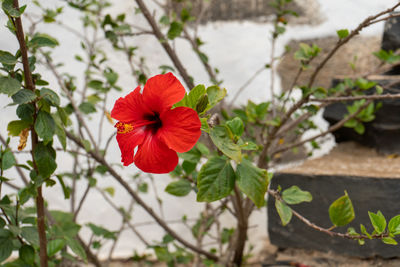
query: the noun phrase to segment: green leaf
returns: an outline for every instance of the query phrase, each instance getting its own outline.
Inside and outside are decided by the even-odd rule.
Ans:
[[[35,130],[39,137],[42,138],[45,143],[46,143],[52,140],[55,133],[55,122],[53,118],[48,112],[41,110],[39,110],[34,127]]]
[[[242,143],[240,146],[241,149],[244,150],[258,150],[259,148],[256,144],[250,141],[249,141]]]
[[[53,256],[58,252],[65,247],[66,243],[65,243],[64,239],[54,239],[56,240],[52,240],[47,243],[47,253],[48,257],[52,257]]]
[[[237,175],[237,183],[241,191],[247,195],[254,203],[259,208],[263,206],[265,201],[264,198],[266,192],[268,188],[268,174],[265,169],[261,169],[257,167],[250,161],[244,158],[241,163],[237,167],[236,173]]]
[[[201,96],[199,100],[197,102],[195,109],[198,114],[200,114],[204,113],[208,105],[208,96],[206,95],[202,95],[204,96]]]
[[[180,153],[179,156],[180,157],[184,159],[186,161],[187,161],[198,164],[197,163],[199,162],[202,155],[200,151],[195,147],[194,147],[189,151],[184,153]]]
[[[69,199],[70,195],[70,188],[65,186],[65,184],[61,175],[56,175],[57,178],[62,188],[64,195],[64,197],[65,199]]]
[[[184,179],[180,179],[180,180],[173,182],[169,183],[165,189],[165,193],[166,192],[172,195],[180,197],[185,196],[190,193],[190,192],[192,189],[191,183],[188,181]]]
[[[183,24],[181,22],[175,21],[170,24],[170,27],[167,33],[167,37],[172,40],[181,35],[181,33],[183,29]]]
[[[101,226],[96,225],[92,223],[89,223],[87,224],[92,231],[94,235],[99,236],[101,236],[107,239],[114,239],[116,238],[115,233],[108,230]]]
[[[296,186],[293,186],[287,189],[282,192],[282,197],[285,202],[290,205],[294,204],[298,204],[304,202],[311,202],[312,200],[312,196],[308,191],[304,191],[300,189],[300,188]]]
[[[9,122],[8,127],[7,125],[8,135],[13,136],[18,136],[22,130],[26,129],[26,128],[30,127],[30,122],[22,120],[16,120],[18,121],[13,121]]]
[[[66,139],[66,135],[65,131],[60,125],[56,125],[55,132],[56,135],[59,141],[62,146],[65,152],[67,144]]]
[[[346,191],[345,190],[345,195],[339,198],[332,203],[329,208],[329,214],[331,222],[336,226],[342,226],[346,225],[352,221],[355,217],[354,209],[351,201]]]
[[[400,215],[398,215],[394,217],[389,221],[388,228],[390,234],[396,235],[400,234]]]
[[[9,65],[13,65],[17,63],[17,58],[15,57],[10,53],[9,52],[0,50],[0,61],[1,63]]]
[[[291,208],[286,205],[286,204],[279,200],[276,200],[275,202],[275,206],[281,220],[283,226],[286,226],[290,221],[292,217],[292,212]]]
[[[174,260],[173,255],[169,252],[167,247],[161,246],[154,246],[153,248],[155,252],[157,259],[162,262],[170,262]]]
[[[87,114],[96,112],[96,108],[95,107],[92,103],[88,102],[84,102],[79,105],[79,109],[84,113]]]
[[[205,95],[206,94],[206,90],[204,85],[198,85],[192,89],[187,96],[187,106],[191,108],[195,109],[197,104],[201,97]]]
[[[58,41],[54,38],[46,34],[40,33],[36,33],[30,41],[29,40],[28,46],[35,49],[35,48],[46,47],[54,47],[58,45],[59,44]]]
[[[235,136],[239,137],[243,134],[244,130],[244,126],[243,122],[239,117],[235,117],[235,118],[226,122],[226,124],[230,129]]]
[[[223,228],[223,230],[221,234],[221,242],[222,244],[226,244],[230,239],[234,233],[235,232],[233,228],[227,229],[228,228]]]
[[[111,71],[104,72],[104,75],[107,80],[107,81],[110,85],[114,85],[118,79],[118,75],[117,73],[110,70]]]
[[[364,225],[362,224],[360,224],[360,229],[362,234],[364,234],[370,239],[372,239],[371,235],[368,233]]]
[[[234,143],[229,137],[227,130],[224,126],[216,126],[210,130],[210,136],[213,142],[217,147],[223,153],[230,158],[231,158],[237,162],[241,162],[241,151],[240,146]]]
[[[21,236],[25,239],[31,244],[37,246],[39,246],[39,238],[37,230],[37,228],[32,226],[28,226],[26,227],[22,227],[21,230]]]
[[[349,31],[346,29],[340,29],[342,30],[338,30],[337,33],[338,37],[341,39],[345,38],[349,35]]]
[[[25,104],[33,101],[37,98],[36,97],[35,93],[30,90],[26,89],[22,89],[13,95],[12,96],[14,103],[21,104]]]
[[[390,237],[384,237],[383,239],[382,237],[382,242],[386,244],[392,245],[396,245],[398,244],[396,240],[394,238]]]
[[[209,148],[208,150],[207,146],[202,143],[198,142],[196,145],[197,149],[201,152],[202,155],[208,156],[210,153]]]
[[[6,223],[4,219],[0,217],[0,229],[4,227],[6,224]]]
[[[103,189],[103,190],[109,194],[109,195],[113,197],[115,194],[115,188],[111,187],[107,187]]]
[[[386,220],[382,213],[379,210],[376,214],[372,212],[368,212],[368,213],[371,223],[377,234],[380,234],[384,232],[386,228],[386,224],[387,224]]]
[[[206,91],[205,86],[203,85],[198,85],[192,89],[189,93],[190,94],[185,95],[183,99],[174,105],[174,107],[181,107],[179,106],[189,107],[193,109],[195,109],[200,98],[205,95]]]
[[[182,167],[185,172],[185,173],[189,175],[190,174],[196,169],[197,163],[186,161],[185,161],[182,163]]]
[[[208,106],[206,110],[208,110],[212,108],[226,96],[227,92],[225,88],[221,89],[220,87],[216,86],[212,86],[207,88],[208,102]]]
[[[11,77],[0,77],[0,93],[6,94],[9,96],[11,96],[20,90],[22,86],[20,81],[17,80]]]
[[[41,142],[39,142],[35,148],[33,154],[39,173],[43,178],[47,178],[56,170],[57,166],[55,159],[55,152],[52,147],[48,145],[48,146],[45,145]]]
[[[8,150],[5,152],[4,152],[1,158],[1,164],[2,170],[4,170],[8,169],[12,167],[16,164],[16,161],[12,152]]]
[[[53,91],[53,90],[46,88],[42,88],[40,91],[40,96],[41,96],[50,103],[50,105],[57,107],[60,105],[60,99],[56,92]]]
[[[86,261],[86,255],[85,251],[79,242],[75,239],[68,236],[65,236],[65,239],[68,246],[76,255],[85,261]]]
[[[20,119],[30,123],[33,123],[33,119],[34,115],[35,112],[34,107],[32,104],[22,104],[18,106],[16,111],[17,115]]]
[[[235,183],[235,174],[233,169],[228,159],[224,157],[211,157],[202,167],[198,175],[197,182],[197,186],[199,190],[197,194],[197,201],[202,202],[210,202],[218,200],[223,198],[229,195],[233,188]]]
[[[11,240],[12,239],[6,238],[1,238],[0,236],[0,263],[1,263],[5,260],[9,258],[12,252],[13,248],[13,244]]]
[[[11,0],[4,0],[2,5],[2,9],[6,12],[5,13],[12,17],[16,18],[20,17],[24,10],[26,6],[21,7],[20,10],[16,10],[18,9],[14,8],[13,1]]]
[[[33,248],[34,247],[32,247],[28,245],[23,245],[19,250],[19,258],[26,263],[32,266],[34,265],[35,256],[35,252]]]
[[[210,133],[210,128],[208,124],[208,119],[206,118],[200,118],[201,124],[201,130],[205,132]]]
[[[103,82],[100,80],[92,80],[88,83],[88,87],[98,90],[102,90],[103,88]]]

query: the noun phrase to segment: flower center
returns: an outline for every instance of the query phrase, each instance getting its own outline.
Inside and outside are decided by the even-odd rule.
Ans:
[[[160,127],[161,129],[162,123],[162,122],[160,118],[158,113],[155,112],[154,114],[148,114],[144,116],[144,119],[150,122],[152,122],[147,125],[148,128],[147,129],[151,130],[154,135]]]
[[[116,123],[114,127],[117,128],[117,132],[121,134],[123,134],[131,132],[134,128],[134,126],[133,125],[121,122],[117,122],[119,123]]]

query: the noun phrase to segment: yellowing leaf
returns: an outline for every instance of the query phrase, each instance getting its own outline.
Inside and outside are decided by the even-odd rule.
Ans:
[[[29,137],[29,129],[31,128],[27,128],[23,130],[22,130],[19,135],[20,139],[18,147],[18,151],[22,151],[26,146],[28,135]]]

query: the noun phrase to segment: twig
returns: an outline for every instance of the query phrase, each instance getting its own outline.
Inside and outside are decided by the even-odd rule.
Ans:
[[[370,238],[366,235],[362,234],[355,235],[347,233],[343,233],[333,232],[332,230],[325,228],[319,226],[309,220],[294,210],[289,206],[288,206],[291,210],[294,216],[301,220],[304,223],[308,226],[316,230],[327,234],[331,236],[331,237],[335,236],[348,239],[357,240],[364,239],[368,239]],[[282,201],[284,201],[281,197],[278,191],[270,189],[267,192],[277,200]],[[381,234],[377,234],[371,235],[371,237],[377,239],[381,239],[385,237],[388,237],[389,235],[388,233],[385,233]]]

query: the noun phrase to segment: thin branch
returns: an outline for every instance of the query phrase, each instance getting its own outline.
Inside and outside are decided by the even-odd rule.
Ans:
[[[152,208],[147,205],[146,203],[129,185],[114,169],[108,162],[106,159],[94,151],[87,152],[99,163],[107,167],[108,171],[114,178],[129,194],[149,215],[166,231],[179,242],[188,248],[207,257],[208,258],[217,261],[218,257],[211,253],[195,246],[184,239],[177,233],[172,229],[154,212]],[[72,134],[66,130],[67,139],[68,138],[79,146],[84,148],[84,144],[76,137]]]
[[[155,37],[157,38],[164,49],[179,72],[189,89],[190,91],[194,86],[194,84],[191,78],[188,74],[185,68],[179,59],[177,55],[168,42],[168,41],[164,35],[159,28],[155,20],[151,14],[149,10],[142,0],[135,0],[140,9],[153,30],[154,32]]]
[[[96,188],[99,193],[101,194],[108,204],[112,207],[118,212],[120,213],[122,217],[124,217],[128,226],[146,246],[148,246],[150,245],[147,241],[142,235],[136,228],[136,225],[134,225],[126,218],[125,217],[126,215],[116,205],[109,198],[101,189],[97,188]]]
[[[90,130],[88,126],[83,118],[83,116],[76,104],[70,92],[65,86],[61,77],[57,71],[56,68],[48,56],[43,53],[43,55],[45,58],[47,66],[56,78],[59,85],[62,90],[66,95],[72,106],[74,110],[74,113],[77,118],[79,123],[85,130],[95,150],[98,151],[98,148],[94,138],[92,135]]]
[[[370,238],[366,235],[362,234],[355,235],[347,233],[342,233],[334,232],[330,229],[324,228],[317,225],[306,218],[294,210],[289,206],[288,206],[291,210],[294,216],[295,216],[308,226],[318,231],[322,232],[331,236],[332,237],[336,236],[339,237],[353,240],[368,239]],[[284,201],[281,197],[278,191],[270,189],[268,191],[269,194],[279,201]],[[372,238],[377,239],[381,239],[385,237],[388,237],[389,235],[388,233],[385,233],[381,234],[377,234],[371,235]]]
[[[239,96],[250,84],[262,71],[266,70],[265,66],[264,66],[259,69],[240,87],[239,88],[233,97],[228,106],[228,108],[231,108],[236,100]]]
[[[364,100],[362,99],[369,100],[374,100],[393,99],[398,99],[400,98],[400,94],[384,94],[380,95],[367,95],[353,96],[333,97],[329,97],[318,99],[320,98],[314,98],[310,99],[310,101],[319,102],[330,102],[328,103],[335,102],[343,102],[359,100]]]
[[[368,100],[361,106],[359,108],[356,112],[344,118],[330,127],[325,131],[321,133],[306,139],[284,147],[276,150],[271,153],[273,155],[286,151],[292,148],[297,147],[309,142],[326,135],[339,129],[344,126],[345,123],[350,120],[354,118],[365,108],[370,104],[372,103],[372,100]]]
[[[203,59],[202,55],[201,57],[202,52],[200,50],[199,46],[195,40],[195,38],[192,38],[186,28],[187,27],[184,27],[183,32],[185,39],[187,39],[191,45],[193,50],[195,51],[203,65],[212,83],[218,83],[216,75],[209,63]]]

